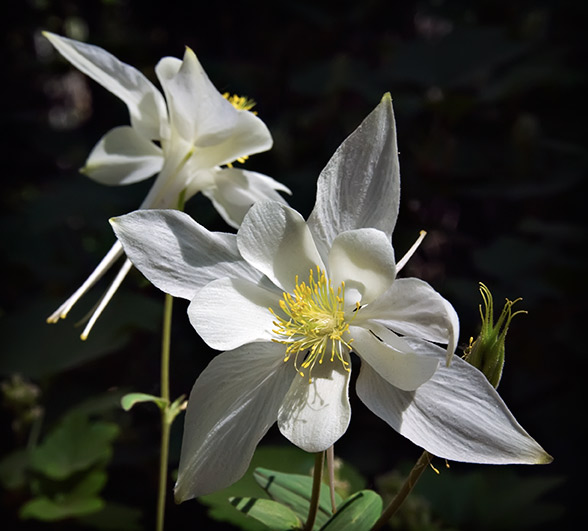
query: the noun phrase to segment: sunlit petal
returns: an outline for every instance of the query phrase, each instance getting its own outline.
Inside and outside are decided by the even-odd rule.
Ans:
[[[160,124],[167,121],[167,114],[165,102],[161,93],[144,75],[135,68],[122,62],[112,55],[101,48],[80,42],[48,32],[42,33],[64,57],[79,70],[93,79],[122,100],[128,107],[133,127],[146,139],[160,139]]]
[[[317,265],[324,269],[322,261],[309,230],[302,216],[294,210],[280,203],[269,201],[255,204],[245,217],[237,236],[238,247],[244,259],[257,269],[262,272],[279,287],[285,291],[290,292],[294,289],[297,275],[301,281],[307,278],[311,269],[315,269]]]
[[[348,395],[350,372],[345,370],[340,363],[333,363],[318,364],[313,367],[311,384],[307,376],[296,375],[284,399],[278,414],[278,425],[281,433],[294,444],[305,451],[313,453],[324,451],[335,443],[346,431],[350,421],[351,411]]]
[[[432,378],[414,391],[403,391],[389,384],[369,365],[362,365],[356,388],[359,396],[366,406],[402,435],[434,455],[451,460],[466,462],[492,464],[537,464],[550,462],[551,458],[527,433],[518,423],[493,387],[488,382],[482,373],[456,356],[449,368],[442,363]],[[418,349],[436,350],[440,361],[444,358],[444,350],[424,341]]]
[[[226,277],[243,278],[256,282],[262,276],[241,258],[237,248],[235,235],[211,232],[197,223],[187,214],[172,210],[141,210],[111,220],[114,231],[121,242],[128,257],[139,270],[159,289],[174,296],[190,300],[201,287],[216,279]]]
[[[245,472],[258,443],[277,418],[278,410],[295,374],[291,366],[283,363],[283,346],[271,343],[253,344],[216,356],[195,382],[190,396],[184,424],[184,432],[175,495],[178,502],[219,490],[238,480]]]

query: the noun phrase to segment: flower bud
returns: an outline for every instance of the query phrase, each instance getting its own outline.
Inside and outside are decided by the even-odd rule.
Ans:
[[[483,372],[491,384],[496,388],[500,381],[504,365],[505,347],[505,339],[510,322],[515,315],[522,313],[528,313],[524,310],[520,310],[513,313],[512,306],[523,299],[519,298],[513,301],[507,299],[501,314],[494,325],[494,316],[493,299],[490,291],[484,284],[480,282],[480,292],[483,298],[484,310],[480,304],[479,308],[482,321],[481,330],[476,340],[470,339],[470,344],[465,351],[465,360]]]

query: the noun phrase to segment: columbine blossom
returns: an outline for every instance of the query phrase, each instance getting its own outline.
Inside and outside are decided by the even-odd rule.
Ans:
[[[549,456],[519,425],[483,374],[460,358],[451,359],[457,340],[459,323],[453,307],[427,283],[414,278],[399,278],[391,237],[396,222],[399,199],[399,171],[391,97],[387,96],[335,153],[318,180],[316,204],[307,222],[293,209],[275,202],[259,202],[248,212],[236,236],[209,232],[185,214],[171,211],[135,212],[110,221],[130,258],[152,283],[167,293],[192,300],[187,313],[195,329],[211,347],[222,351],[199,376],[189,398],[176,492],[179,501],[223,488],[242,477],[260,440],[275,421],[283,435],[300,448],[313,453],[326,450],[344,434],[350,421],[349,387],[352,351],[362,360],[355,390],[365,405],[405,437],[435,455],[453,460],[484,463],[536,463],[549,461]]]
[[[251,204],[260,199],[283,201],[277,190],[289,193],[289,189],[266,175],[231,167],[234,161],[242,161],[252,154],[269,150],[272,145],[272,138],[266,126],[250,109],[251,101],[244,98],[229,98],[219,93],[210,81],[192,50],[187,47],[182,60],[171,57],[163,57],[154,69],[163,89],[163,94],[141,73],[100,48],[50,33],[43,34],[68,61],[121,99],[128,107],[131,125],[116,127],[105,134],[94,147],[81,171],[90,178],[105,185],[127,185],[158,175],[140,209],[176,208],[181,196],[186,200],[199,192],[204,193],[229,225],[237,228]],[[95,270],[73,295],[48,318],[49,323],[64,318],[76,302],[114,263],[124,253],[118,240]],[[132,264],[127,259],[99,304],[82,335],[83,340],[130,269]]]

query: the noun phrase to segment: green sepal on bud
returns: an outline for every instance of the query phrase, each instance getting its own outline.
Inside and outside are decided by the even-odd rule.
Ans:
[[[491,384],[496,388],[500,381],[504,365],[505,355],[505,338],[512,319],[515,315],[528,312],[524,310],[513,312],[512,308],[514,304],[523,299],[519,298],[512,301],[507,299],[499,318],[494,325],[494,311],[492,294],[484,284],[480,283],[480,290],[485,308],[479,307],[482,323],[481,330],[475,342],[471,337],[469,346],[465,350],[465,360],[483,372]]]

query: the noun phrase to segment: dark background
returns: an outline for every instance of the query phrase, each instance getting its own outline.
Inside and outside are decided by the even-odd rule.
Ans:
[[[542,467],[476,467],[455,463],[440,475],[456,479],[454,497],[485,509],[448,511],[446,502],[432,501],[432,517],[442,529],[572,529],[584,498],[580,491],[585,469],[581,433],[584,428],[586,375],[584,262],[587,152],[585,145],[586,89],[586,3],[581,1],[503,2],[432,1],[424,2],[363,1],[266,3],[26,0],[6,3],[2,23],[2,187],[0,215],[3,283],[0,305],[1,375],[7,382],[16,372],[37,389],[36,405],[44,411],[41,435],[76,403],[109,390],[132,390],[158,394],[160,325],[163,296],[134,270],[84,344],[75,325],[102,294],[100,283],[59,325],[45,325],[45,318],[85,279],[114,241],[107,218],[136,209],[152,181],[123,188],[106,188],[77,173],[95,142],[112,127],[128,123],[127,107],[108,92],[67,65],[39,33],[44,29],[99,45],[140,70],[157,84],[153,68],[162,55],[182,56],[185,45],[193,48],[217,89],[251,97],[274,138],[273,150],[250,158],[246,167],[273,176],[293,189],[292,205],[307,217],[314,202],[316,178],[336,148],[389,91],[396,111],[402,182],[401,211],[393,242],[400,257],[423,228],[429,235],[402,274],[424,278],[452,302],[460,315],[462,347],[478,330],[479,280],[490,287],[499,310],[505,297],[524,299],[515,306],[530,313],[516,317],[508,336],[506,368],[499,391],[519,421],[556,460]],[[115,408],[107,415],[121,427],[103,496],[142,510],[145,529],[151,528],[156,487],[159,417],[146,405],[125,413]],[[336,452],[365,475],[372,488],[378,476],[417,458],[420,452],[367,411],[352,393],[353,419],[349,430],[337,446]],[[199,339],[185,317],[186,303],[176,302],[172,346],[172,395],[188,393],[197,374],[214,355]],[[9,529],[86,529],[76,520],[48,524],[18,520],[18,510],[31,494],[24,489],[1,491],[2,513]],[[177,506],[168,506],[168,529],[213,529],[197,501]],[[27,428],[15,428],[16,407],[5,399],[0,416],[2,423],[1,451],[6,454],[26,444]],[[196,196],[186,210],[210,229],[229,230],[205,199]],[[509,493],[537,489],[519,510],[493,524],[475,515],[504,513]],[[473,502],[459,477],[475,478],[487,486]],[[178,422],[172,438],[172,466],[176,465],[182,424]],[[286,444],[275,429],[267,436],[267,443]]]

